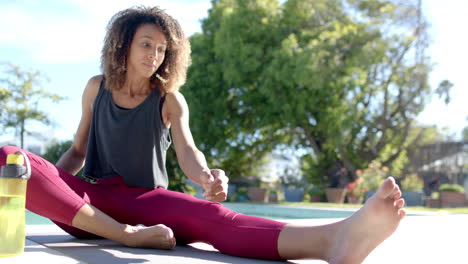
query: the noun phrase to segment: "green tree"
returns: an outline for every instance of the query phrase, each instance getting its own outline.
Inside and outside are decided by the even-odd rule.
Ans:
[[[168,189],[174,191],[185,192],[193,194],[194,190],[186,183],[186,179],[187,179],[185,175],[181,169],[178,164],[177,158],[174,147],[170,147],[167,152],[166,165],[167,175],[168,173],[169,184]]]
[[[3,66],[2,76],[0,78],[0,83],[3,87],[0,88],[0,96],[2,109],[0,113],[0,123],[4,129],[13,128],[16,133],[20,135],[20,147],[23,148],[24,142],[24,137],[27,132],[27,123],[30,121],[37,121],[44,124],[49,125],[51,121],[47,113],[43,111],[39,110],[39,103],[44,100],[50,100],[55,103],[65,99],[57,94],[50,93],[41,88],[42,84],[46,79],[44,75],[39,71],[35,70],[23,70],[18,66],[11,63],[4,63]]]
[[[262,160],[262,156],[272,149],[272,145],[264,144],[259,139],[264,137],[262,128],[255,132],[251,133],[256,127],[249,116],[256,115],[246,103],[247,108],[243,108],[244,102],[239,97],[244,91],[230,85],[223,75],[233,73],[222,68],[224,59],[220,57],[215,49],[215,42],[223,41],[218,36],[219,27],[225,12],[229,11],[231,1],[213,1],[214,7],[209,11],[210,15],[202,22],[203,34],[196,34],[191,37],[192,57],[194,64],[189,70],[187,83],[182,91],[187,96],[191,111],[190,125],[195,138],[199,142],[198,147],[205,153],[210,166],[225,168],[231,179],[241,175],[248,176],[255,175],[255,167]],[[252,102],[256,98],[244,97]],[[270,135],[272,139],[276,135]],[[249,62],[243,65],[250,65]],[[246,68],[245,72],[250,71]]]
[[[71,146],[73,142],[72,140],[60,141],[54,140],[46,149],[45,153],[41,156],[45,159],[54,164],[56,164],[60,158]]]
[[[202,33],[192,36],[193,62],[184,90],[192,111],[192,128],[195,138],[201,142],[202,149],[213,156],[209,162],[224,165],[227,170],[245,168],[237,173],[247,175],[246,170],[254,168],[261,155],[284,144],[310,151],[302,162],[308,164],[306,173],[319,179],[322,184],[337,185],[345,167],[352,178],[357,168],[365,168],[374,159],[391,168],[394,163],[405,163],[406,148],[416,136],[409,136],[417,114],[421,112],[432,93],[428,83],[428,76],[431,66],[425,51],[427,45],[426,24],[418,1],[409,1],[401,4],[397,1],[359,0],[340,1],[336,0],[289,0],[282,4],[274,0],[216,0],[202,24]],[[447,94],[452,84],[445,80],[438,91],[440,95]]]
[[[45,159],[54,164],[56,164],[60,158],[71,146],[73,142],[72,140],[60,141],[54,140],[46,149],[45,153],[41,156]],[[76,175],[77,177],[81,177],[82,179],[82,170],[80,170]]]

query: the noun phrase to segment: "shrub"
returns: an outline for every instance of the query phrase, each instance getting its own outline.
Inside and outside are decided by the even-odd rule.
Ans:
[[[240,187],[239,189],[238,187],[237,194],[240,195],[247,195],[248,193],[248,191],[246,187]]]
[[[235,193],[231,195],[230,200],[230,201],[243,202],[247,201],[249,200],[248,195],[248,191],[246,187],[239,187],[235,192]]]
[[[388,168],[384,166],[382,166],[380,162],[373,160],[365,170],[357,170],[358,177],[362,179],[362,188],[366,189],[367,190],[377,190],[379,187],[384,181],[388,174]]]
[[[64,141],[54,141],[47,147],[45,153],[41,156],[45,159],[54,164],[56,164],[60,158],[72,145],[73,141],[71,140],[68,140]],[[82,175],[82,170],[80,170],[75,176],[82,178],[86,180]]]
[[[353,182],[349,183],[346,187],[347,191],[347,195],[351,197],[356,197],[363,198],[365,193],[367,192],[367,190],[364,186],[363,180],[362,178],[358,178]]]
[[[406,176],[401,183],[402,190],[405,191],[413,191],[415,192],[420,191],[423,189],[424,185],[423,181],[419,178],[417,174],[413,173]]]
[[[441,186],[440,184],[439,191],[442,192],[464,192],[464,187],[458,184],[442,184]]]
[[[314,187],[309,190],[308,193],[310,195],[318,195],[320,196],[324,194],[325,192],[323,188],[321,187],[314,186]]]

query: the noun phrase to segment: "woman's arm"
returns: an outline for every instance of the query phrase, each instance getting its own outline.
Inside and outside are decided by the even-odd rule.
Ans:
[[[56,165],[61,168],[74,175],[84,166],[85,157],[88,140],[88,135],[92,117],[92,106],[95,98],[99,90],[99,87],[103,76],[94,76],[89,80],[87,85],[83,93],[82,100],[82,114],[80,122],[76,133],[74,139],[72,146],[63,154],[59,160]]]
[[[169,93],[166,95],[165,106],[167,110],[167,116],[171,126],[172,137],[178,160],[180,166],[185,175],[193,181],[199,184],[203,184],[200,176],[203,171],[209,172],[209,169],[207,165],[206,160],[203,154],[195,145],[189,126],[189,110],[184,96],[178,92],[173,93]]]
[[[163,113],[166,113],[167,118],[172,128],[172,136],[179,164],[185,175],[193,181],[202,185],[205,190],[205,197],[210,200],[219,201],[224,201],[227,196],[227,184],[228,180],[223,171],[218,169],[210,170],[207,165],[205,157],[201,151],[199,151],[194,142],[189,126],[189,110],[185,99],[182,94],[178,92],[166,94],[166,102],[163,108]]]

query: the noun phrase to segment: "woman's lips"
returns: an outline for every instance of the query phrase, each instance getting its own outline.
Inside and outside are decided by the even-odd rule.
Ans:
[[[148,68],[152,68],[156,67],[152,64],[144,63],[142,64]]]

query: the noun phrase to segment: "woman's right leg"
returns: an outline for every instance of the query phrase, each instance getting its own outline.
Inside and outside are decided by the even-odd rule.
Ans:
[[[104,237],[121,243],[130,246],[145,246],[159,248],[171,248],[175,246],[175,241],[170,230],[164,226],[156,226],[147,228],[147,232],[137,232],[135,227],[119,223],[95,207],[89,204],[89,199],[86,194],[86,188],[93,188],[93,185],[86,182],[78,178],[55,166],[46,160],[32,153],[22,150],[27,154],[31,164],[32,175],[28,182],[26,198],[26,206],[28,210],[50,219],[72,235],[79,237],[92,237],[91,233],[98,237]],[[5,146],[0,149],[0,166],[5,165],[7,155],[14,153],[22,149],[12,146]],[[78,191],[82,196],[78,195]]]
[[[287,259],[318,258],[326,260],[330,263],[361,263],[373,249],[374,249],[395,231],[401,220],[406,214],[405,210],[403,209],[404,201],[401,197],[401,192],[393,178],[388,178],[362,208],[350,217],[338,222],[327,225],[319,226],[299,226],[289,225],[285,226],[280,234],[278,241],[278,250],[281,257]]]

